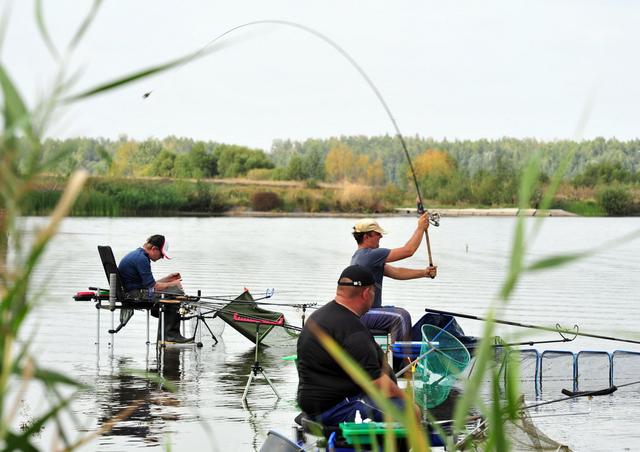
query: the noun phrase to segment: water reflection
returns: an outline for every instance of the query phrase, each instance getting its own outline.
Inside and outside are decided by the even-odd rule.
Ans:
[[[249,377],[252,372],[255,359],[255,347],[228,359],[223,372],[219,376],[219,380],[222,384],[220,388],[237,398],[237,402],[240,402],[241,397]],[[282,360],[282,348],[260,348],[257,356],[259,365],[278,390],[278,383],[283,384],[289,384],[281,378],[283,367],[287,366],[286,362]],[[275,397],[263,375],[259,374],[254,377],[250,386],[247,399],[250,405],[253,399],[261,400],[265,396],[271,395],[275,399]]]
[[[106,437],[115,436],[124,436],[142,439],[145,444],[160,444],[160,432],[164,423],[162,419],[153,415],[153,406],[158,403],[158,385],[147,379],[129,374],[126,370],[132,368],[132,361],[126,357],[117,359],[114,370],[114,375],[109,375],[97,379],[96,392],[98,411],[98,427],[110,421],[123,410],[137,403],[137,407],[126,420],[119,422],[108,432],[102,435]],[[167,393],[161,389],[161,392]]]
[[[186,378],[188,359],[198,359],[199,355],[194,347],[184,348],[175,348],[157,349],[155,360],[148,370],[151,375],[158,375],[161,379],[147,378],[138,375],[130,369],[136,368],[136,362],[130,357],[125,356],[113,358],[111,375],[97,375],[95,391],[98,410],[97,421],[99,427],[110,421],[123,410],[136,405],[136,407],[126,419],[118,423],[102,437],[129,437],[139,440],[147,445],[158,445],[162,443],[162,438],[170,431],[166,428],[173,422],[184,418],[183,402],[181,394],[182,384]],[[198,397],[198,388],[196,375],[189,375],[190,383],[189,387],[190,397]],[[172,383],[177,389],[175,393],[169,390],[164,381]],[[198,369],[197,364],[193,369]]]

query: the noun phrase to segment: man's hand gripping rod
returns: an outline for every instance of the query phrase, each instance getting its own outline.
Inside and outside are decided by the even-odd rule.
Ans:
[[[433,267],[432,253],[431,251],[429,235],[428,228],[424,230],[428,255],[429,267]],[[440,223],[440,217],[439,213],[435,212],[427,212],[428,220],[433,226],[438,227]],[[420,216],[425,213],[424,207],[420,199],[418,197],[417,204],[417,211]],[[432,280],[436,276],[430,276]]]

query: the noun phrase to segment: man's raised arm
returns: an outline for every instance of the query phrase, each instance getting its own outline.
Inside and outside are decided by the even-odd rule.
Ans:
[[[401,247],[392,249],[387,257],[386,262],[393,262],[413,256],[420,245],[425,230],[429,227],[428,214],[425,213],[419,217],[416,229],[405,245]]]

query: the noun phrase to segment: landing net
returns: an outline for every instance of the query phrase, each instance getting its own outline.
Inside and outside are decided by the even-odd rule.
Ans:
[[[279,312],[266,310],[259,307],[249,292],[246,291],[218,311],[217,316],[223,320],[230,326],[248,339],[255,343],[256,341],[256,324],[252,323],[240,322],[234,320],[234,312],[243,317],[259,320],[264,320],[276,322],[284,315]],[[284,329],[273,325],[264,325],[260,325],[258,342],[262,343],[275,327],[278,330]]]
[[[452,388],[459,376],[466,368],[470,360],[470,354],[464,345],[457,339],[449,333],[433,325],[423,325],[422,330],[422,344],[420,354],[421,358],[417,361],[416,373],[414,377],[414,396],[417,404],[424,409],[428,409],[438,406],[446,400]]]

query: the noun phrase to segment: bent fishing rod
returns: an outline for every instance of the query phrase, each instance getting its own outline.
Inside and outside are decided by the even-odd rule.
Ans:
[[[344,57],[361,76],[373,92],[385,111],[392,124],[408,162],[411,172],[417,195],[417,212],[420,216],[426,212],[418,182],[414,166],[403,135],[400,130],[395,118],[379,90],[368,75],[349,53],[329,37],[310,27],[292,21],[268,19],[253,21],[235,26],[227,30],[210,41],[193,55],[195,59],[209,52],[208,51],[217,41],[238,30],[249,27],[268,24],[292,27],[308,33],[318,38],[326,43]],[[429,267],[433,267],[433,262],[428,229],[425,229],[425,236],[429,263]],[[436,213],[428,213],[429,217],[429,222],[435,226],[439,226],[440,216]],[[149,90],[143,94],[143,98],[147,99],[154,90]],[[178,69],[189,62],[191,60],[187,59],[177,67]]]
[[[534,408],[551,404],[575,399],[583,397],[592,397],[612,394],[621,388],[630,386],[640,384],[640,380],[620,385],[613,385],[607,388],[590,391],[572,391],[565,389],[560,390],[566,397],[551,400],[523,407],[522,410]]]
[[[426,308],[425,311],[445,315],[464,318],[481,321],[491,321],[495,323],[525,328],[534,329],[559,333],[562,336],[566,334],[621,342],[640,344],[640,340],[636,340],[596,334],[580,332],[578,326],[575,324],[573,329],[561,328],[558,323],[555,328],[539,325],[529,324],[497,319],[490,319],[462,313]]]

